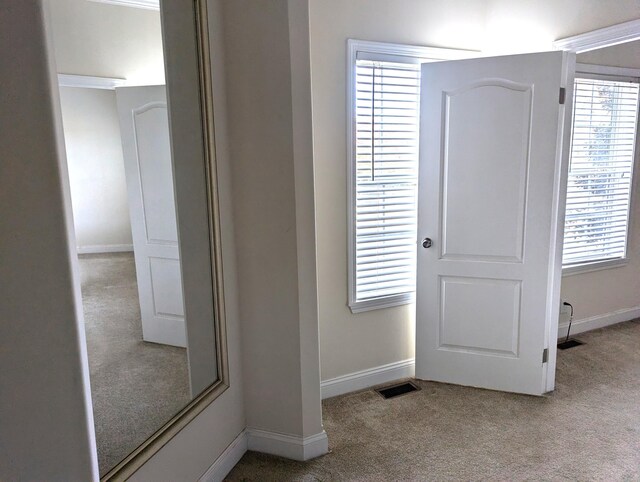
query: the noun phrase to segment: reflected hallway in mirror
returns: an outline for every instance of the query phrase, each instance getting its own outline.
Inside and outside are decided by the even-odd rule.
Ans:
[[[103,254],[84,254],[79,256],[83,307],[90,369],[91,386],[100,473],[104,473],[113,467],[133,449],[143,442],[190,401],[186,349],[143,341],[139,302],[133,253],[107,253]]]
[[[189,405],[198,395],[219,380],[213,307],[196,305],[183,291],[183,270],[178,221],[180,193],[176,191],[165,82],[163,40],[159,10],[137,8],[92,0],[56,0],[50,4],[53,41],[60,83],[60,97],[70,193],[76,239],[100,477],[109,474]],[[189,219],[192,230],[203,233],[208,256],[210,229],[208,217]],[[199,285],[212,298],[211,268],[190,286]],[[205,193],[207,180],[201,175],[200,186]],[[205,229],[195,229],[199,220]],[[200,252],[199,262],[205,259]]]

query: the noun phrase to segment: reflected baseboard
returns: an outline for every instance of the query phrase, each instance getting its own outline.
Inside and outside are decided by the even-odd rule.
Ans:
[[[95,245],[77,246],[77,254],[93,254],[108,253],[129,252],[133,252],[133,244],[116,244],[114,245]]]

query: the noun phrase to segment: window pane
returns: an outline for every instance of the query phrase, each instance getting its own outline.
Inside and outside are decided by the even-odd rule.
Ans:
[[[575,83],[574,112],[570,166],[568,184],[563,259],[563,266],[567,266],[605,260],[624,258],[626,254],[627,232],[638,106],[638,84],[630,82],[576,78]]]
[[[358,60],[356,64],[355,114],[355,173],[356,181],[355,204],[355,280],[356,302],[408,293],[415,291],[416,195],[418,156],[418,133],[420,73],[419,64]]]

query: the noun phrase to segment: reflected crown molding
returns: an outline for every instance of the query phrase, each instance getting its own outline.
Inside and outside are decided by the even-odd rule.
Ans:
[[[126,85],[126,79],[120,78],[102,77],[68,74],[58,74],[58,83],[60,87],[66,87],[87,88],[100,89],[113,90],[117,87]]]
[[[101,3],[121,6],[137,8],[151,10],[159,11],[159,0],[87,0],[96,3]]]

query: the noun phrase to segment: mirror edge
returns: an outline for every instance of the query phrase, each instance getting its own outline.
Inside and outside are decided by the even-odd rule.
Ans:
[[[213,83],[212,83],[207,0],[191,0],[191,8],[194,21],[199,83],[200,110],[204,145],[204,158],[207,187],[207,206],[209,226],[209,241],[212,264],[212,278],[216,342],[217,371],[218,379],[181,410],[150,437],[102,477],[100,481],[118,481],[128,479],[165,445],[229,387],[229,376],[224,298],[224,286],[221,231],[216,155],[215,148],[215,133],[213,101]]]
[[[215,318],[216,350],[218,379],[214,385],[219,381],[225,384],[225,390],[228,386],[229,372],[227,352],[226,319],[221,224],[216,151],[213,86],[208,17],[207,0],[194,0],[194,7],[196,19],[196,35],[197,39],[200,101],[205,157],[205,171],[207,183],[207,203],[209,227],[209,244],[211,252],[214,312]]]

